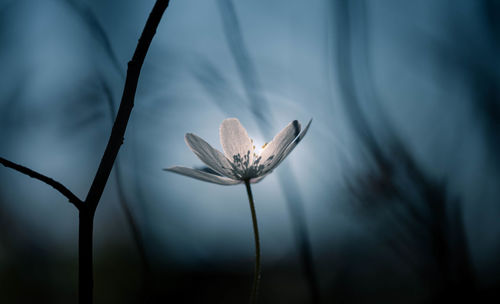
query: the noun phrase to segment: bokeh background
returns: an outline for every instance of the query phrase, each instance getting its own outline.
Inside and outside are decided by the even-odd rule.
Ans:
[[[254,250],[250,213],[244,187],[212,185],[161,170],[172,165],[199,166],[203,165],[184,143],[184,134],[192,131],[219,149],[218,128],[224,117],[238,117],[257,143],[264,144],[291,120],[314,121],[305,139],[276,171],[253,188],[262,240],[263,271],[260,303],[317,303],[314,294],[324,303],[440,303],[464,298],[477,303],[499,295],[500,281],[500,61],[500,1],[441,0],[437,1],[359,0],[171,1],[155,36],[140,77],[136,102],[119,157],[97,211],[95,229],[95,303],[244,303],[248,300],[253,272]],[[92,181],[111,130],[113,114],[120,99],[127,66],[154,1],[1,0],[0,9],[0,155],[59,180],[83,199]],[[77,301],[77,211],[63,196],[44,184],[3,167],[0,171],[0,303],[72,303]]]

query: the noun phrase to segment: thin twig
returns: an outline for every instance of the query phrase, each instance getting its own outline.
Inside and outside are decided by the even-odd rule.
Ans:
[[[4,158],[0,157],[0,163],[6,167],[10,168],[24,174],[41,181],[49,185],[58,191],[69,200],[69,202],[76,206],[79,210],[83,203],[80,199],[61,183],[53,179],[28,168],[10,161]]]
[[[150,45],[164,12],[168,6],[170,0],[157,0],[148,18],[131,61],[129,63],[122,98],[109,140],[94,179],[84,203],[62,184],[48,177],[23,166],[14,163],[0,157],[0,162],[5,166],[44,182],[57,190],[79,209],[79,304],[93,303],[93,226],[94,214],[107,182],[123,140],[125,132],[133,106],[140,72]]]
[[[148,258],[143,238],[137,222],[133,214],[123,188],[123,184],[121,176],[121,172],[120,157],[118,156],[115,162],[114,172],[117,185],[118,201],[123,211],[135,244],[139,254],[143,269],[143,278],[144,276],[143,287],[144,299],[148,299],[151,282],[151,267]],[[116,115],[114,107],[114,99],[111,90],[105,81],[103,79],[101,82],[103,90],[106,96],[106,100],[109,108],[111,123]]]
[[[136,90],[141,69],[146,55],[157,28],[164,12],[169,4],[169,0],[157,0],[149,16],[138,43],[132,59],[128,64],[128,68],[122,97],[116,118],[113,126],[112,131],[95,177],[87,195],[84,206],[80,211],[79,252],[79,300],[80,304],[93,303],[93,272],[92,239],[94,214],[108,180],[115,161],[120,148],[123,143],[124,136],[130,115],[133,108]]]
[[[113,126],[111,134],[97,172],[85,201],[90,204],[91,208],[95,210],[102,194],[114,163],[120,148],[123,143],[125,132],[134,103],[136,90],[141,68],[150,45],[163,14],[169,3],[169,0],[157,0],[150,14],[143,31],[134,54],[131,60],[128,64],[127,74],[122,97],[118,113]]]

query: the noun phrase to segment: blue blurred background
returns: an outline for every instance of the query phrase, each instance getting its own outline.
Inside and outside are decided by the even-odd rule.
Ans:
[[[306,138],[274,173],[253,187],[262,241],[263,269],[261,303],[314,303],[315,292],[323,303],[433,303],[456,299],[483,300],[495,295],[500,285],[500,85],[500,1],[366,1],[293,0],[247,1],[212,1],[171,1],[151,46],[140,77],[135,106],[115,168],[97,211],[94,233],[96,303],[169,303],[241,303],[247,301],[252,277],[254,253],[251,219],[244,186],[218,186],[161,171],[173,165],[198,166],[203,165],[184,143],[184,133],[194,132],[219,149],[218,127],[226,117],[238,117],[252,138],[261,146],[289,122],[314,120]],[[55,178],[84,199],[93,178],[111,130],[113,115],[121,96],[127,66],[154,1],[0,0],[0,156]],[[44,184],[4,167],[0,169],[0,303],[64,303],[77,301],[77,211],[63,196]]]

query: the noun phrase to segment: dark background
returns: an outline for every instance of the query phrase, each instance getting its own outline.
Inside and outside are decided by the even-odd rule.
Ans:
[[[224,117],[238,117],[254,140],[262,145],[291,120],[314,119],[309,133],[289,158],[271,175],[253,188],[261,234],[263,269],[260,303],[310,303],[311,296],[303,253],[312,253],[313,270],[323,303],[439,303],[460,299],[478,303],[497,296],[500,285],[500,64],[500,1],[413,1],[386,0],[320,1],[277,0],[263,1],[172,1],[162,20],[141,72],[135,105],[120,154],[95,216],[95,303],[203,303],[245,303],[249,295],[253,271],[254,251],[250,213],[244,186],[216,186],[160,170],[174,165],[197,166],[202,164],[184,143],[183,134],[193,131],[219,149],[218,128]],[[87,193],[103,152],[123,86],[127,66],[154,1],[0,0],[0,155],[61,181],[81,198]],[[66,199],[48,186],[2,166],[0,170],[0,303],[71,303],[77,300],[77,211]],[[129,208],[137,231],[135,235],[124,210]]]

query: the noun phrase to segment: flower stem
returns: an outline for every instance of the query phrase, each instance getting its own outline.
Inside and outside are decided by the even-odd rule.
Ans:
[[[260,280],[261,274],[260,248],[260,242],[259,235],[258,226],[255,208],[253,197],[249,180],[245,180],[245,184],[248,196],[252,219],[254,235],[255,243],[255,253],[256,257],[255,264],[255,270],[252,291],[250,299],[251,304],[257,303],[258,295],[258,288]]]

